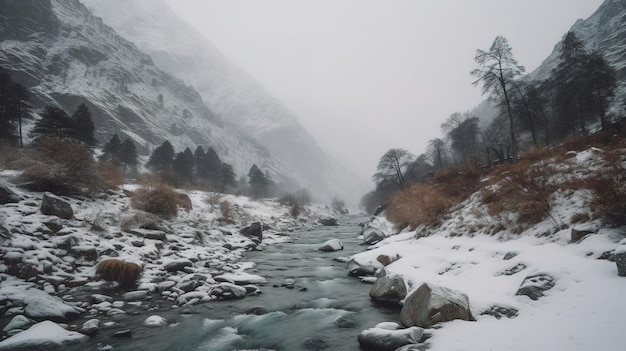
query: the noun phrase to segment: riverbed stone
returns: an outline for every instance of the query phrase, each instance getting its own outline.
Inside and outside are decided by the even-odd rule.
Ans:
[[[263,227],[261,222],[253,222],[251,225],[243,228],[240,231],[241,234],[248,237],[252,239],[255,244],[259,244],[262,242],[263,238]]]
[[[394,274],[390,274],[377,279],[370,291],[370,295],[371,299],[379,303],[386,304],[398,304],[406,297],[407,291],[404,280],[400,275]]]
[[[404,329],[386,329],[378,327],[368,329],[362,332],[358,336],[358,340],[361,347],[366,350],[387,351],[393,351],[405,345],[413,344],[417,344],[423,340],[426,336],[424,329],[415,326]]]
[[[339,225],[337,219],[333,218],[323,218],[318,220],[319,223],[325,226],[337,226]]]
[[[63,219],[73,219],[74,213],[70,202],[60,197],[46,191],[43,195],[41,204],[40,209],[41,213],[47,215],[53,215]]]
[[[526,296],[533,300],[537,300],[544,296],[544,292],[554,287],[555,285],[555,279],[551,276],[544,273],[530,275],[525,278],[520,287],[516,293],[516,295]]]
[[[409,295],[410,296],[406,299],[400,315],[401,323],[405,326],[415,326],[427,328],[438,323],[459,319],[468,321],[473,320],[467,295],[461,292],[444,287],[429,283],[424,283]]]
[[[182,271],[187,267],[192,267],[193,263],[189,260],[185,259],[179,259],[181,260],[176,260],[169,262],[168,263],[164,265],[164,269],[168,272],[175,272]]]
[[[326,252],[331,252],[336,251],[343,250],[344,247],[342,242],[338,239],[330,239],[321,245],[318,249],[319,251]]]

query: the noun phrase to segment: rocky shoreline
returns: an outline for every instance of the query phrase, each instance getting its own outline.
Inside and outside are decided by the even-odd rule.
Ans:
[[[260,292],[259,285],[265,284],[264,278],[243,272],[250,265],[240,261],[243,253],[252,250],[262,250],[263,246],[287,240],[290,232],[319,225],[319,221],[332,217],[335,213],[327,207],[306,206],[297,219],[289,215],[289,208],[270,200],[257,202],[241,197],[222,195],[222,201],[228,201],[231,219],[227,222],[221,221],[219,212],[207,197],[212,195],[201,192],[186,192],[192,206],[188,211],[180,211],[176,219],[168,221],[132,208],[128,194],[123,191],[110,191],[93,199],[60,198],[50,194],[27,192],[13,186],[3,185],[3,189],[10,193],[0,220],[0,253],[4,260],[0,267],[0,350],[33,347],[42,328],[55,329],[50,323],[58,323],[66,332],[57,331],[54,344],[63,345],[84,340],[81,335],[92,336],[105,328],[113,338],[123,338],[132,335],[129,325],[150,327],[174,323],[159,315],[173,310],[182,313],[194,306],[218,300],[238,299]],[[141,274],[133,288],[122,288],[117,281],[104,281],[96,272],[97,265],[104,260],[115,260],[140,266]],[[6,343],[20,334],[26,343]]]

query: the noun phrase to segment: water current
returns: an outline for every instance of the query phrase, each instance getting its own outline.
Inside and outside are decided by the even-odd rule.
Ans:
[[[155,328],[139,327],[133,330],[132,338],[103,340],[99,347],[110,345],[113,350],[170,350],[185,351],[190,350],[207,351],[246,350],[359,350],[357,337],[360,332],[381,322],[398,320],[399,311],[377,306],[369,298],[370,285],[365,285],[356,278],[348,276],[345,264],[334,259],[346,257],[365,250],[357,236],[362,218],[351,217],[340,220],[340,225],[335,227],[321,227],[293,233],[289,241],[263,247],[263,251],[253,251],[246,254],[243,260],[252,262],[256,265],[247,272],[265,277],[269,283],[260,286],[262,293],[239,300],[217,301],[196,305],[189,309],[176,309],[154,313],[176,322],[167,327]],[[344,243],[344,250],[333,252],[322,252],[318,250],[320,244],[335,237]],[[135,316],[138,322],[146,317],[144,311],[141,316]]]

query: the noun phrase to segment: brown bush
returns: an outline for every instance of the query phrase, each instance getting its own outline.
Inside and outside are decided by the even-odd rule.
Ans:
[[[546,161],[536,161],[533,156],[513,164],[506,164],[498,166],[492,173],[490,182],[492,186],[483,189],[481,201],[488,206],[490,215],[496,216],[506,211],[518,213],[518,221],[522,224],[535,224],[547,218],[551,219],[556,226],[560,225],[559,221],[551,213],[551,204],[554,193],[559,189],[554,177],[558,170]]]
[[[163,230],[161,225],[161,221],[159,217],[153,214],[142,212],[138,213],[135,213],[122,219],[120,224],[120,228],[125,232],[129,232],[133,229],[138,228],[154,230]]]
[[[48,191],[60,195],[90,195],[105,188],[104,183],[98,171],[96,162],[88,149],[79,144],[52,138],[43,137],[37,140],[35,148],[28,157],[23,160],[24,171],[20,178],[29,184],[31,188],[38,191]]]
[[[390,199],[387,210],[387,218],[398,226],[403,227],[409,226],[413,229],[422,224],[429,225],[433,225],[437,224],[442,220],[443,216],[450,208],[454,203],[454,199],[440,191],[441,187],[437,187],[430,185],[415,184],[395,194]]]
[[[231,203],[225,200],[220,203],[220,210],[221,216],[219,220],[226,223],[234,223],[233,218],[232,208]]]
[[[141,188],[134,192],[131,198],[131,205],[135,208],[154,214],[166,219],[178,216],[179,194],[170,187],[161,183],[155,188],[151,189]]]
[[[445,169],[434,174],[433,179],[433,183],[440,185],[440,193],[450,199],[454,199],[458,202],[465,200],[470,195],[479,189],[480,179],[482,175],[482,171],[472,166],[467,166],[461,169],[450,168]]]
[[[98,162],[98,171],[103,181],[107,188],[117,188],[124,183],[124,174],[120,170],[120,169],[113,164],[109,162]]]
[[[626,174],[624,167],[622,165],[626,158],[626,149],[617,149],[604,153],[606,164],[603,170],[594,177],[587,180],[588,187],[592,194],[591,207],[599,217],[604,219],[612,224],[619,225],[626,224],[626,180],[624,174]]]
[[[188,195],[187,194],[179,193],[178,194],[178,202],[179,206],[180,206],[187,211],[191,211],[193,208],[192,202]]]
[[[127,288],[134,286],[143,268],[137,264],[131,262],[127,262],[117,259],[107,259],[102,261],[97,265],[96,274],[100,275],[102,279],[109,281],[117,281],[120,285],[120,287]]]

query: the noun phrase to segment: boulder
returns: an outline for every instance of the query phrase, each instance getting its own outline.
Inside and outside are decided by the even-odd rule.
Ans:
[[[0,205],[2,205],[10,203],[17,203],[23,199],[8,186],[9,185],[4,184],[0,184]]]
[[[429,336],[422,328],[416,327],[412,327],[404,329],[387,329],[379,326],[365,330],[358,335],[358,340],[361,347],[366,350],[387,351],[393,351],[405,345],[417,344],[425,339]]]
[[[26,329],[35,323],[34,322],[34,321],[22,315],[15,315],[10,321],[1,331],[6,332],[17,329]]]
[[[370,291],[370,295],[371,299],[377,302],[385,304],[398,304],[406,297],[407,291],[403,278],[399,275],[395,274],[390,274],[377,279]]]
[[[626,245],[619,245],[614,251],[614,256],[615,262],[617,266],[618,274],[620,276],[626,276]]]
[[[89,337],[80,333],[66,330],[57,324],[51,321],[44,321],[34,325],[27,330],[15,335],[0,342],[0,350],[9,350],[13,351],[24,350],[40,350],[59,349],[68,345],[87,341]]]
[[[80,333],[90,336],[92,336],[98,333],[100,329],[100,321],[97,319],[90,319],[83,323],[83,324],[79,330]]]
[[[377,261],[381,263],[384,266],[386,266],[398,260],[401,257],[398,255],[393,256],[385,255],[380,255],[377,257]]]
[[[159,327],[166,326],[167,324],[167,320],[163,317],[156,315],[152,315],[148,317],[147,317],[145,321],[144,320],[144,325],[150,327]]]
[[[365,243],[370,245],[375,244],[381,241],[385,238],[391,235],[391,229],[389,223],[384,218],[376,217],[372,217],[369,221],[364,223],[362,231],[363,239]]]
[[[555,286],[555,279],[547,274],[542,273],[528,276],[527,276],[522,283],[516,294],[526,296],[534,300],[538,300],[539,298],[544,296],[544,292],[550,289]]]
[[[405,326],[416,326],[426,328],[438,323],[459,319],[468,321],[473,320],[469,305],[469,300],[466,294],[448,288],[427,283],[423,283],[406,299],[400,315],[401,323]]]
[[[126,301],[139,301],[144,300],[146,299],[148,295],[148,291],[142,290],[136,290],[138,291],[133,291],[127,292],[122,295],[123,300]]]
[[[341,250],[343,250],[343,243],[338,239],[331,239],[322,244],[318,249],[320,251],[327,252],[331,252]]]
[[[130,233],[146,239],[155,240],[166,241],[167,239],[166,233],[162,231],[158,230],[155,230],[138,228],[136,229],[132,229],[131,228]]]
[[[378,268],[382,266],[376,266],[360,263],[354,256],[345,264],[348,270],[348,274],[355,277],[364,276],[371,276],[375,274]]]
[[[571,228],[571,242],[573,243],[577,243],[583,239],[583,238],[589,234],[591,234],[595,233],[594,229],[589,227],[574,227],[576,228]]]
[[[192,267],[193,263],[189,260],[185,259],[180,259],[182,260],[175,260],[168,263],[164,265],[164,269],[168,272],[172,272],[170,273],[181,271],[185,268],[188,267]]]
[[[261,223],[262,222],[253,222],[251,225],[240,230],[241,234],[250,238],[257,244],[261,243],[263,239],[263,227]]]
[[[224,282],[219,284],[215,286],[211,292],[211,294],[219,298],[228,299],[237,299],[245,297],[248,291],[243,287],[233,284]]]
[[[40,209],[42,214],[49,215],[53,215],[65,219],[72,219],[74,214],[73,210],[70,203],[66,200],[49,192],[45,192],[43,196],[41,205]]]
[[[514,308],[510,307],[506,307],[500,306],[494,305],[496,306],[492,306],[487,310],[481,313],[481,315],[490,315],[494,317],[499,320],[500,319],[504,316],[505,317],[510,318],[508,319],[517,317],[518,313],[518,310]]]
[[[318,220],[319,223],[325,226],[337,226],[339,225],[337,219],[333,218],[323,218]]]

